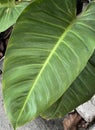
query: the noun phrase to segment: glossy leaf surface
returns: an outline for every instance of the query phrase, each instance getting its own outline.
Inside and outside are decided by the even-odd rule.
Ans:
[[[75,0],[40,0],[42,1],[37,1],[33,3],[27,7],[19,18],[9,43],[4,64],[3,84],[3,88],[4,102],[8,116],[12,123],[14,128],[18,127],[31,120],[38,116],[58,100],[66,91],[72,83],[84,68],[93,52],[95,47],[95,39],[94,41],[95,33],[95,3],[90,4],[86,11],[77,18],[76,15],[76,4]]]

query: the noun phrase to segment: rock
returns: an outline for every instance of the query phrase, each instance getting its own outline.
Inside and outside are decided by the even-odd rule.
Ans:
[[[84,120],[88,122],[92,122],[95,117],[95,96],[93,96],[92,99],[82,105],[81,105],[76,109],[77,111],[81,116],[81,118],[82,116]]]

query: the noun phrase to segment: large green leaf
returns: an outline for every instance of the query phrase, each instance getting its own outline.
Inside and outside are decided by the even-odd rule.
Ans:
[[[42,112],[42,117],[50,119],[55,118],[62,117],[67,113],[74,109],[78,106],[91,98],[95,93],[95,86],[94,88],[95,84],[95,51],[88,63],[86,67],[85,68],[74,82],[69,88],[58,101],[51,106],[48,110],[43,113]]]
[[[21,13],[29,3],[30,2],[22,2],[18,4],[14,4],[16,3],[12,0],[4,0],[6,1],[2,0],[4,1],[0,0],[0,32],[2,32],[14,24],[15,24],[15,23],[17,19]]]
[[[33,3],[26,8],[18,20],[11,38],[8,47],[5,58],[4,65],[3,84],[3,88],[4,102],[7,113],[12,123],[14,128],[18,127],[31,120],[38,116],[48,108],[61,97],[84,68],[93,52],[95,47],[94,36],[95,38],[95,4],[94,2],[88,6],[87,10],[77,18],[76,15],[76,0],[42,0]]]

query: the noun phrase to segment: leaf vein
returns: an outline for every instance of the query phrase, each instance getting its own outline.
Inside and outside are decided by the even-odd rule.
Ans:
[[[63,13],[69,16],[70,17],[72,16],[70,15],[64,10],[62,9],[64,8],[61,8],[56,4],[54,0],[50,1],[55,5],[55,7],[61,11]]]

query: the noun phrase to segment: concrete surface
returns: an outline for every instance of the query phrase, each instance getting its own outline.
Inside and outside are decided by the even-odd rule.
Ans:
[[[94,118],[95,120],[95,95],[90,99],[92,100],[90,100],[82,105],[81,105],[76,109],[77,111],[81,116],[81,118],[82,116],[84,120],[88,122],[92,122],[93,120]]]

